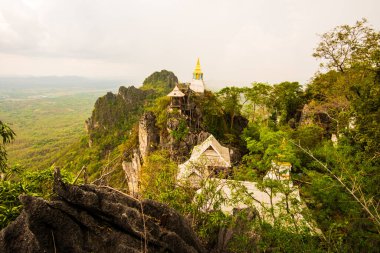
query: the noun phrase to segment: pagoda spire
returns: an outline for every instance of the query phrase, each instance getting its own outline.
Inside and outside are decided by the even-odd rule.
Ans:
[[[197,61],[196,66],[193,73],[193,79],[198,80],[203,80],[203,73],[201,69],[199,57],[198,57]]]

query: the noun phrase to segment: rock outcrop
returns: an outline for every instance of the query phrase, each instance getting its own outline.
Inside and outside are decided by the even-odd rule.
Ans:
[[[156,118],[153,112],[145,112],[139,121],[139,128],[138,132],[139,140],[139,148],[140,154],[143,160],[152,151],[158,146],[160,139],[159,133],[159,129],[156,126]]]
[[[115,127],[120,127],[125,124],[128,124],[132,117],[136,116],[140,110],[142,114],[142,108],[146,100],[149,95],[153,94],[154,91],[150,90],[144,90],[138,89],[133,86],[127,87],[121,86],[119,89],[118,94],[113,94],[112,92],[108,92],[105,96],[101,97],[96,101],[94,109],[90,118],[85,122],[86,129],[90,134],[94,131],[99,130],[104,130],[111,129]]]
[[[58,173],[55,180],[54,187],[55,197],[50,201],[30,196],[20,196],[24,207],[20,216],[12,223],[0,232],[0,246],[1,252],[9,253],[26,252],[148,252],[206,252],[185,220],[173,210],[162,204],[149,200],[140,201],[111,188],[88,185],[77,186],[63,183]]]
[[[129,193],[134,197],[138,196],[139,190],[139,177],[141,169],[141,163],[140,154],[138,149],[134,149],[132,153],[133,153],[132,156],[131,161],[123,161],[122,163],[122,167],[124,171],[128,186]]]
[[[163,70],[155,72],[148,77],[144,80],[142,88],[145,89],[153,89],[161,95],[165,95],[171,91],[175,86],[178,82],[178,79],[173,72],[165,70]]]

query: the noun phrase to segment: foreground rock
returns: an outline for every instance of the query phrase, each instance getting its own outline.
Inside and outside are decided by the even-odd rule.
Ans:
[[[28,196],[21,196],[24,209],[20,216],[0,233],[0,252],[136,252],[205,252],[196,236],[184,219],[173,210],[159,203],[149,200],[140,201],[110,188],[87,185],[80,186],[64,184],[58,175],[55,180],[54,189],[56,196],[52,201],[48,202],[39,198]]]

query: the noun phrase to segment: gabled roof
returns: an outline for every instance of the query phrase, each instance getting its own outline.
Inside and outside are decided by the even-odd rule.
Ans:
[[[183,97],[186,95],[181,91],[180,90],[177,85],[174,88],[167,96],[172,97]]]
[[[213,135],[210,135],[204,142],[198,145],[193,148],[191,156],[189,160],[184,163],[179,165],[179,172],[177,176],[178,179],[185,179],[194,173],[201,176],[202,172],[200,171],[198,167],[205,167],[209,166],[222,167],[231,167],[230,156],[228,148],[222,146],[216,139]]]
[[[222,146],[216,139],[213,135],[210,135],[204,142],[194,147],[191,156],[189,160],[194,160],[199,159],[202,154],[211,147],[219,156],[220,159],[224,161],[226,167],[230,167],[231,166],[230,162],[230,158],[229,149],[225,147]]]

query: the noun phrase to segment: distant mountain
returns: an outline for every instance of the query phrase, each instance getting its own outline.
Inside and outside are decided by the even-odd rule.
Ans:
[[[74,76],[44,76],[40,77],[32,76],[6,76],[4,77],[0,77],[0,89],[3,90],[32,89],[30,88],[37,89],[61,88],[65,89],[70,88],[78,89],[85,88],[100,89],[117,87],[121,83],[120,80],[98,79],[90,79],[82,77]]]
[[[145,79],[141,88],[145,90],[149,89],[153,89],[154,90],[162,95],[166,95],[166,93],[169,93],[175,86],[178,82],[178,78],[177,77],[173,72],[165,70],[155,72]]]

